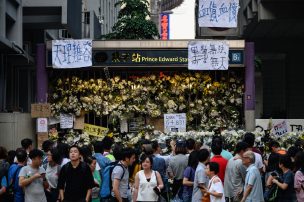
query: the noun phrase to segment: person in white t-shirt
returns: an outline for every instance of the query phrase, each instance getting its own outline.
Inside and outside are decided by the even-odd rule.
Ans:
[[[208,195],[210,196],[210,202],[225,202],[224,189],[223,184],[221,180],[217,175],[219,171],[219,164],[215,162],[208,162],[206,165],[205,171],[206,175],[210,178],[208,188],[203,188],[204,194],[205,196]]]

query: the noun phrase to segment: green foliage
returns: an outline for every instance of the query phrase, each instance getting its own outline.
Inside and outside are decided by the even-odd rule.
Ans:
[[[120,6],[121,8],[118,15],[118,20],[115,24],[112,29],[112,33],[110,33],[104,36],[105,39],[154,39],[159,37],[158,29],[153,21],[147,19],[147,17],[150,17],[150,14],[148,6],[149,4],[147,0],[121,0],[114,6]]]

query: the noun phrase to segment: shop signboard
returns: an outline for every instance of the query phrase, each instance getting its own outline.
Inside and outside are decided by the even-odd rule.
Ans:
[[[240,7],[239,4],[239,0],[199,0],[198,19],[199,27],[214,27],[229,28],[233,28],[237,27],[237,22],[238,12]]]
[[[174,132],[186,132],[186,114],[184,113],[180,113],[176,114],[164,114],[164,131],[165,133]]]
[[[139,49],[133,50],[135,49],[113,49],[97,50],[93,50],[92,57],[92,67],[147,67],[145,66],[154,67],[188,67],[188,49],[185,48],[181,49]],[[229,50],[229,67],[244,67],[244,50],[238,49]],[[50,50],[48,53],[48,67],[52,67],[51,52]]]
[[[160,16],[160,35],[162,40],[169,40],[170,38],[170,14],[165,13],[161,13]]]

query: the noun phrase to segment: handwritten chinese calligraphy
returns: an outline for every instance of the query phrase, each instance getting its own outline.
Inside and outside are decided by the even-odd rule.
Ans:
[[[231,28],[233,27],[237,27],[237,20],[239,5],[239,0],[200,0],[199,3],[199,9],[198,16],[199,26],[202,27],[227,27]]]
[[[229,46],[226,42],[222,41],[193,41],[188,43],[188,69],[193,70],[226,70],[228,69],[229,61]]]
[[[92,66],[92,40],[53,40],[52,43],[52,63],[54,68],[76,68]]]

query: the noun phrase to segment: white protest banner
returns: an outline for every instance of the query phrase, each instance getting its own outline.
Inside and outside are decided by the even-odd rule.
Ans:
[[[286,123],[288,132],[300,132],[304,130],[304,119],[271,119],[272,125],[270,129],[274,128],[272,127],[279,124],[283,122],[284,120]],[[265,130],[269,129],[269,124],[270,120],[268,119],[257,119],[255,120],[256,124],[256,130],[260,132],[262,132]]]
[[[188,69],[191,70],[227,70],[229,65],[229,44],[224,41],[215,41],[209,40],[211,41],[190,41],[188,44]]]
[[[78,68],[92,66],[92,40],[53,40],[52,43],[52,64],[53,68]]]
[[[48,132],[48,119],[46,118],[37,118],[37,133],[41,133]]]
[[[237,27],[237,23],[238,11],[240,7],[239,4],[239,0],[199,0],[199,6],[198,17],[199,27],[225,27],[230,28]]]
[[[65,114],[61,113],[60,116],[60,128],[62,129],[73,128],[73,124],[74,118],[73,120],[73,115],[69,114]]]
[[[186,132],[186,114],[184,113],[181,113],[177,114],[164,114],[164,131],[165,133],[172,132]]]
[[[272,131],[275,135],[280,136],[281,136],[288,132],[288,129],[286,121],[284,119],[284,121],[280,123],[273,126],[273,131]]]

